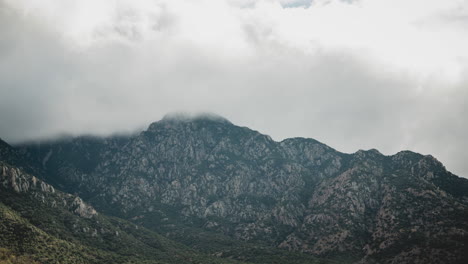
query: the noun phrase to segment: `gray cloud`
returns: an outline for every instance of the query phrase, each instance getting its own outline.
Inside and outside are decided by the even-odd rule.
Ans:
[[[452,171],[462,176],[468,176],[467,155],[464,150],[468,148],[468,93],[468,81],[465,77],[440,78],[429,71],[425,74],[413,74],[409,69],[394,67],[359,49],[352,47],[331,47],[311,41],[312,51],[302,46],[302,38],[291,44],[291,39],[282,37],[277,21],[257,15],[236,15],[234,20],[226,20],[218,32],[228,31],[227,40],[220,40],[217,32],[191,36],[190,30],[201,29],[204,25],[187,28],[184,15],[175,8],[160,1],[154,12],[142,13],[140,9],[118,7],[106,22],[92,28],[88,35],[70,36],[40,12],[26,12],[8,2],[0,4],[0,137],[12,143],[33,139],[49,138],[64,133],[76,135],[87,133],[103,135],[119,132],[129,132],[142,129],[150,123],[173,111],[212,112],[222,115],[239,125],[249,126],[278,140],[288,137],[300,136],[315,138],[341,151],[353,152],[359,149],[377,148],[387,155],[403,149],[409,149],[438,157]],[[466,63],[461,53],[460,76],[466,76]],[[222,5],[219,12],[239,12],[237,8]],[[242,12],[261,12],[253,8]]]

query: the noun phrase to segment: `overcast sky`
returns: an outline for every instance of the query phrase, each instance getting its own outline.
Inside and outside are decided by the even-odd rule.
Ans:
[[[443,162],[449,170],[461,176],[468,177],[468,0],[347,0],[265,0],[108,0],[0,0],[0,137],[12,144],[26,140],[48,138],[62,134],[106,134],[136,131],[174,111],[218,113],[238,125],[246,126],[271,136],[276,140],[298,136],[314,138],[344,152],[375,148],[388,155],[406,149],[433,155]]]

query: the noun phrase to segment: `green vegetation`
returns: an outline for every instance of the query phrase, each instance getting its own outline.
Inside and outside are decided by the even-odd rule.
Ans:
[[[79,219],[67,216],[80,227],[74,231],[67,230],[67,224],[55,223],[51,222],[42,224],[43,230],[35,226],[28,220],[22,217],[17,212],[0,202],[0,232],[1,236],[0,247],[4,248],[1,260],[7,263],[23,263],[15,261],[32,259],[41,263],[176,263],[234,263],[234,261],[218,259],[210,256],[199,254],[188,248],[160,236],[155,233],[122,220],[101,216],[96,220],[101,226],[105,233],[94,236],[85,232],[88,219],[83,222]],[[66,213],[58,211],[54,216],[49,214],[48,210],[41,208],[34,213],[43,212],[44,215],[36,214],[41,219],[45,219],[44,214],[58,222]],[[52,230],[55,235],[45,232],[44,230]],[[28,208],[23,208],[23,213],[27,212]],[[90,229],[92,225],[88,223]]]
[[[166,228],[165,230],[171,239],[178,241],[190,247],[207,254],[218,256],[222,258],[234,259],[240,261],[250,263],[275,264],[275,263],[302,264],[337,263],[349,263],[347,262],[338,262],[333,259],[323,259],[312,256],[308,254],[297,252],[290,252],[286,250],[279,249],[260,241],[250,242],[239,241],[218,233],[209,232],[203,229],[178,226],[172,229]]]
[[[19,256],[15,255],[9,250],[5,248],[0,248],[0,264],[40,264],[39,262],[35,261],[29,256]]]

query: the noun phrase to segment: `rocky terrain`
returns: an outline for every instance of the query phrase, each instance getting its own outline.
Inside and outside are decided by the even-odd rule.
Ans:
[[[184,246],[169,240],[151,231],[126,221],[101,215],[91,206],[83,201],[80,197],[57,190],[52,186],[17,167],[0,160],[0,263],[80,263],[84,264],[95,263],[239,263],[234,261],[223,260],[197,253]]]
[[[139,225],[114,217],[110,217],[98,212],[78,196],[60,191],[43,180],[44,170],[27,161],[17,150],[0,140],[0,264],[32,264],[59,263],[63,264],[116,263],[239,263],[286,263],[293,259],[295,263],[330,263],[326,260],[322,260],[306,254],[292,253],[265,245],[250,244],[219,235],[202,232],[198,230],[185,230],[184,239],[197,237],[197,241],[213,241],[215,246],[202,252],[190,248],[160,235]],[[38,173],[43,176],[36,176],[31,173]]]
[[[68,202],[71,212],[87,217],[98,211],[131,221],[205,253],[241,259],[243,253],[233,253],[228,246],[233,241],[255,244],[309,254],[313,256],[343,263],[466,263],[468,256],[468,180],[454,175],[432,156],[403,151],[391,156],[384,156],[376,150],[361,151],[351,154],[341,153],[313,139],[293,138],[277,142],[267,136],[245,127],[240,127],[219,116],[208,115],[199,117],[169,116],[150,125],[147,130],[134,135],[102,138],[92,137],[77,137],[17,146],[14,155],[5,151],[3,155],[13,161],[19,159],[24,170],[35,173],[38,178],[61,190],[82,197],[76,203]],[[6,183],[16,191],[37,187],[33,180],[21,180],[7,167],[5,175]],[[222,242],[212,240],[211,234],[222,236]],[[293,262],[297,255],[292,255],[282,263]],[[211,242],[226,245],[212,248]]]

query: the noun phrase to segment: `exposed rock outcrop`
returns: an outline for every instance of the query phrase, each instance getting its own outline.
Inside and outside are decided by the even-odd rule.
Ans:
[[[65,206],[71,211],[80,216],[86,218],[90,218],[98,214],[96,210],[91,206],[83,202],[81,198],[60,192],[56,192],[55,188],[34,176],[24,172],[23,170],[0,161],[0,179],[1,187],[12,190],[17,193],[24,193],[43,203],[46,203],[52,207],[54,207],[58,204]]]

